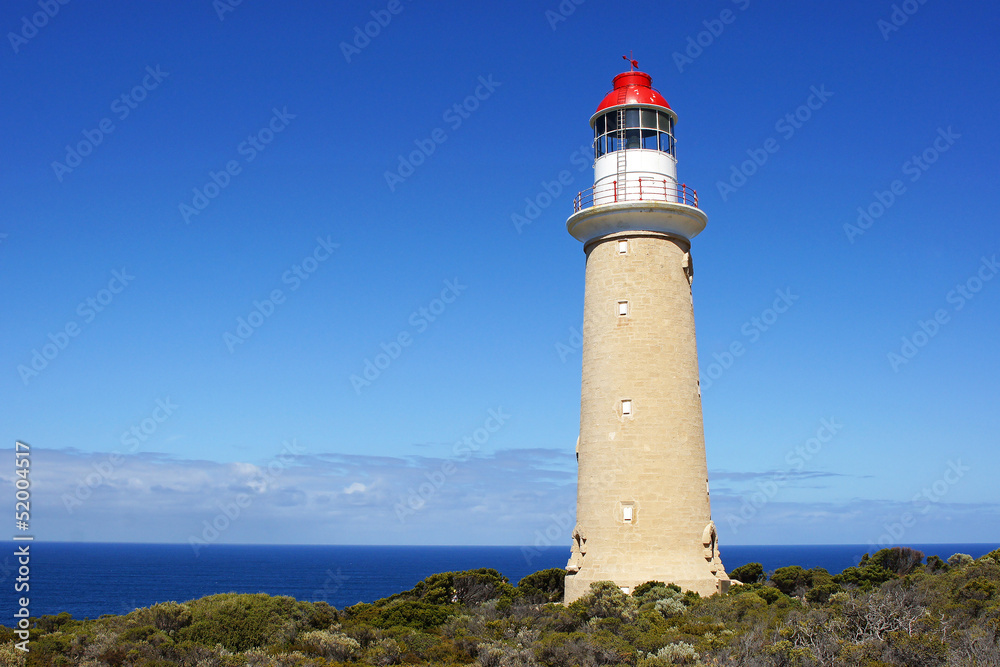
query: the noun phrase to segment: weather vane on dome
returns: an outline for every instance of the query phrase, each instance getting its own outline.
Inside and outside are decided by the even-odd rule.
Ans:
[[[638,66],[638,62],[631,57],[632,52],[630,50],[630,56],[623,55],[623,59],[629,62],[631,67],[631,71],[635,71]]]

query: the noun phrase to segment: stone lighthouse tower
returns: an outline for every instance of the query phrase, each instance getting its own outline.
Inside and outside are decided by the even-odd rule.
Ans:
[[[711,517],[691,285],[693,270],[690,241],[708,224],[694,191],[678,182],[674,129],[677,117],[662,95],[651,87],[651,76],[635,70],[633,70],[614,77],[614,85],[590,120],[595,136],[595,185],[577,196],[574,213],[567,221],[568,232],[583,244],[586,259],[580,440],[577,446],[578,470],[577,519],[566,581],[567,603],[586,593],[593,581],[611,580],[628,592],[645,581],[659,580],[707,595],[728,588],[729,581],[720,559],[716,529]]]

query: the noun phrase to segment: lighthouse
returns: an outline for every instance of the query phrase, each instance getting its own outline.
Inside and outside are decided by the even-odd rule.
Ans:
[[[565,596],[567,604],[585,594],[592,582],[612,580],[626,592],[647,581],[673,583],[706,596],[727,589],[730,583],[720,559],[717,532],[711,516],[691,285],[694,273],[691,240],[707,226],[707,215],[699,208],[696,192],[678,181],[675,133],[677,115],[633,60],[630,70],[614,77],[613,86],[590,119],[595,147],[594,186],[578,194],[566,229],[582,244],[586,256],[580,432],[577,444],[578,478],[577,517],[567,569]]]

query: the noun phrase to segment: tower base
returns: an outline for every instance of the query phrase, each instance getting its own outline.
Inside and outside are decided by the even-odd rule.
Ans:
[[[591,584],[600,581],[611,580],[629,594],[638,586],[649,581],[660,581],[668,584],[672,583],[680,587],[685,591],[694,591],[703,597],[707,597],[717,593],[725,594],[728,590],[731,582],[728,578],[720,578],[713,576],[688,579],[678,579],[667,574],[657,574],[652,572],[647,576],[626,578],[596,577],[573,573],[567,574],[565,581],[565,603],[569,604],[589,592]]]

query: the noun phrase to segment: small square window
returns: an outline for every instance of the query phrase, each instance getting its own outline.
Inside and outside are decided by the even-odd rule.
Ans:
[[[619,254],[628,254],[628,240],[618,240],[618,250]]]
[[[632,415],[632,401],[627,399],[622,401],[621,405],[622,407],[622,416],[628,416]]]
[[[633,507],[630,505],[623,505],[623,521],[627,523],[632,522],[633,518]]]
[[[628,315],[628,301],[618,301],[618,315],[623,317]]]

